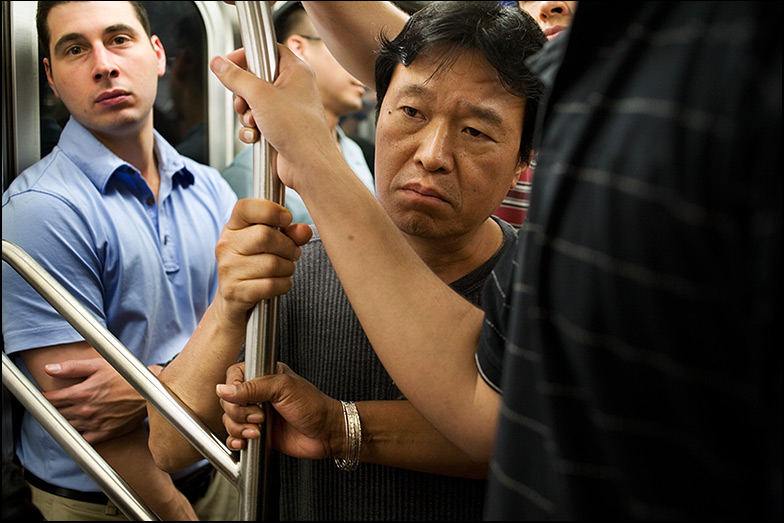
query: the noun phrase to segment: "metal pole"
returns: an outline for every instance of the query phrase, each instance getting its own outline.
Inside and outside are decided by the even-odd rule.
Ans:
[[[264,405],[267,415],[261,427],[262,438],[249,441],[246,450],[241,451],[239,488],[240,492],[239,518],[245,521],[270,519],[269,483],[269,466],[271,451],[271,426],[265,421],[270,419],[269,406]],[[273,82],[277,69],[277,48],[271,8],[267,2],[237,1],[236,5],[238,12],[240,30],[249,71],[266,81]],[[254,308],[248,322],[245,347],[245,378],[250,379],[275,372],[276,350],[277,297],[258,303]],[[253,146],[253,177],[254,197],[266,199],[283,204],[284,188],[277,175],[272,157],[272,148],[263,136]]]
[[[183,404],[168,392],[158,379],[109,331],[56,280],[27,253],[16,245],[6,240],[2,240],[2,258],[13,268],[60,314],[149,402],[166,417],[201,454],[208,458],[212,464],[232,482],[237,484],[240,470],[229,449]]]
[[[101,489],[118,508],[131,520],[156,521],[161,520],[155,513],[95,450],[51,404],[32,383],[11,361],[5,353],[2,353],[2,381],[7,388],[67,452],[82,469]]]

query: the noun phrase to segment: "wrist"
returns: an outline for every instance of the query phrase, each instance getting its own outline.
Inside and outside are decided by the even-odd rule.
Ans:
[[[341,412],[343,420],[343,445],[336,448],[342,449],[340,455],[333,453],[334,460],[338,468],[345,471],[352,471],[356,469],[360,460],[361,445],[362,441],[361,423],[356,405],[352,402],[348,401],[341,401]]]
[[[328,420],[327,441],[327,449],[326,447],[327,456],[335,458],[341,458],[345,459],[346,435],[344,417],[342,404],[340,400],[330,399],[330,403]]]
[[[214,321],[208,322],[215,330],[223,334],[231,335],[239,333],[243,335],[246,331],[247,327],[248,316],[250,309],[245,310],[238,307],[234,307],[226,300],[216,295],[214,300],[205,313],[204,318],[213,317]]]

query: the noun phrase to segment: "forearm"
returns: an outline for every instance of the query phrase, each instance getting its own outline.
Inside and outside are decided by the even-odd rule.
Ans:
[[[356,403],[362,425],[362,445],[360,455],[361,462],[390,466],[430,473],[469,478],[485,479],[487,475],[487,463],[474,460],[443,436],[413,408],[409,401],[367,401]]]
[[[400,389],[414,405],[435,427],[476,459],[485,459],[491,453],[499,401],[498,395],[483,382],[477,371],[474,356],[484,314],[452,290],[423,263],[377,201],[351,172],[334,164],[318,166],[313,172],[319,172],[319,184],[297,189],[305,201],[318,228],[326,249],[355,312],[381,361]]]
[[[491,455],[500,398],[479,376],[474,359],[484,314],[448,287],[419,257],[373,195],[347,165],[334,144],[334,138],[325,121],[322,106],[316,103],[316,89],[312,72],[283,47],[277,81],[271,85],[240,69],[231,59],[243,64],[244,57],[240,52],[214,59],[210,66],[222,82],[252,107],[254,121],[279,152],[278,173],[282,181],[301,195],[318,229],[331,262],[359,320],[386,369],[409,400],[437,429],[475,459],[484,460]],[[307,147],[296,147],[302,129],[308,129]],[[261,111],[261,107],[279,107],[281,111]]]
[[[380,46],[378,38],[381,33],[392,39],[400,32],[409,16],[390,2],[337,2],[307,1],[303,4],[319,34],[331,52],[346,70],[371,89],[375,89],[375,79],[374,75],[376,52]]]
[[[129,485],[150,507],[163,520],[169,521],[188,520],[197,520],[196,514],[185,496],[176,489],[170,476],[155,465],[147,446],[147,432],[145,426],[141,425],[137,429],[123,436],[96,445],[96,450],[117,472]]]
[[[245,325],[229,327],[216,321],[214,306],[210,306],[206,312],[197,329],[183,350],[159,375],[160,381],[220,438],[225,437],[225,430],[221,421],[222,410],[214,391],[217,384],[224,382],[226,369],[236,361],[245,338]],[[172,472],[179,470],[202,457],[173,426],[154,408],[148,406],[150,429],[150,449],[155,460],[162,469]]]

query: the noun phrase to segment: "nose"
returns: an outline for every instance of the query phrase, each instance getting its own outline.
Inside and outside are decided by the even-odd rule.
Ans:
[[[104,78],[113,78],[119,76],[119,71],[113,59],[113,55],[102,45],[97,45],[92,47],[93,59],[93,75],[95,80],[98,81]]]
[[[553,16],[562,16],[566,14],[568,10],[568,8],[565,3],[561,2],[546,1],[539,3],[539,18],[542,20],[546,20]]]
[[[430,172],[440,172],[444,173],[451,172],[454,167],[454,161],[452,139],[450,131],[445,124],[439,124],[434,122],[420,132],[422,133],[420,144],[415,154],[414,160],[418,163],[422,165],[424,169]]]

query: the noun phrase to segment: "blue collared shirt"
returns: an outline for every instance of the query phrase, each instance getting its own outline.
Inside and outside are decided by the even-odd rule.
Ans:
[[[146,365],[166,362],[183,348],[218,289],[214,247],[237,199],[233,192],[216,170],[183,157],[156,132],[155,150],[160,176],[160,186],[157,200],[137,170],[104,147],[90,132],[71,118],[53,152],[23,172],[2,196],[2,237],[21,247],[45,268]],[[12,354],[32,348],[82,341],[82,337],[8,265],[3,263],[2,324],[5,353]],[[35,475],[57,485],[89,492],[97,488],[32,417],[26,414],[17,451],[23,465]],[[27,372],[19,358],[15,360]]]

